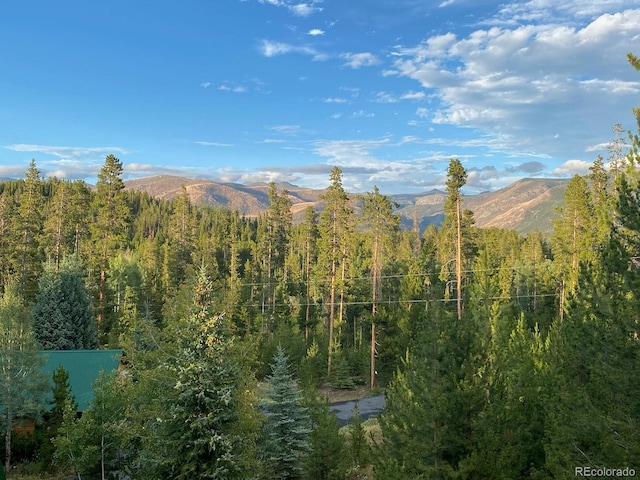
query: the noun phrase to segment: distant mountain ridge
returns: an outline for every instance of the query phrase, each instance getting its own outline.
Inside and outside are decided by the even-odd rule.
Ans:
[[[569,180],[557,179],[524,178],[500,190],[464,196],[464,208],[473,211],[477,226],[512,229],[524,235],[537,230],[547,234],[551,232],[556,208],[562,204],[564,191]],[[242,184],[230,183],[220,183],[209,180],[162,175],[125,181],[126,188],[146,192],[155,197],[169,200],[179,195],[184,187],[192,204],[218,206],[234,210],[247,217],[257,217],[267,209],[269,204],[267,183]],[[421,229],[432,223],[439,224],[443,219],[446,193],[438,190],[432,190],[424,193],[387,195],[396,203],[404,225],[410,228],[416,221]],[[322,210],[321,196],[325,190],[300,187],[286,183],[277,184],[279,190],[285,189],[289,192],[295,222],[300,220],[307,205]]]

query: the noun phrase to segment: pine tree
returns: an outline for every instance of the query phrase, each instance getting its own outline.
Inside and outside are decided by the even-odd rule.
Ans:
[[[263,268],[266,273],[268,290],[265,294],[265,302],[273,313],[275,309],[276,299],[276,283],[286,278],[284,269],[286,264],[286,256],[291,233],[292,222],[291,203],[287,189],[279,192],[274,182],[269,182],[268,195],[270,203],[264,218],[265,228],[262,238],[262,250]]]
[[[37,345],[33,337],[29,322],[29,314],[22,305],[22,300],[16,292],[16,287],[10,284],[5,289],[4,295],[0,299],[0,405],[4,406],[0,414],[0,418],[4,432],[5,446],[5,469],[10,472],[11,462],[12,432],[18,423],[26,418],[39,419],[45,407],[45,396],[48,385],[47,379],[42,372],[44,358],[37,352]]]
[[[47,256],[58,268],[63,259],[70,254],[79,255],[81,238],[87,234],[88,227],[87,223],[88,219],[86,209],[87,204],[89,204],[90,192],[84,183],[80,181],[72,182],[65,181],[52,184],[54,192],[49,205],[49,211],[44,223],[44,245]]]
[[[172,201],[172,212],[169,223],[169,238],[170,254],[173,258],[171,275],[173,284],[179,285],[183,283],[189,273],[189,270],[192,264],[192,255],[195,249],[195,225],[193,212],[189,197],[187,193],[186,187],[182,186],[181,193]]]
[[[342,320],[339,315],[336,322],[336,297],[340,295],[340,312],[342,312],[345,285],[344,284],[347,257],[346,252],[351,225],[353,212],[349,205],[349,198],[342,184],[342,169],[333,166],[330,176],[330,184],[322,198],[326,205],[320,217],[319,230],[320,234],[318,272],[320,278],[325,279],[328,290],[328,303],[329,311],[328,328],[329,340],[327,373],[331,374],[333,356],[340,341],[336,337],[336,324]]]
[[[34,160],[32,160],[25,175],[24,188],[18,199],[19,203],[18,215],[14,224],[16,243],[15,270],[22,294],[26,302],[30,302],[37,291],[37,280],[41,271],[43,258],[40,242],[43,225],[43,214],[44,198],[42,192],[42,181]]]
[[[91,302],[84,281],[84,268],[76,257],[69,257],[62,262],[57,272],[54,264],[49,263],[39,281],[39,290],[31,309],[31,316],[35,338],[44,350],[72,350],[97,348],[97,330]]]
[[[573,293],[577,285],[579,269],[581,262],[594,261],[595,250],[591,248],[596,242],[596,225],[593,205],[591,199],[591,193],[584,179],[576,174],[570,181],[564,193],[564,204],[560,209],[560,215],[554,222],[554,231],[552,241],[555,264],[558,268],[558,277],[560,281],[560,317],[563,317],[566,306],[567,295]]]
[[[393,235],[398,231],[400,222],[399,216],[393,213],[394,203],[387,197],[380,194],[378,187],[374,186],[373,193],[368,193],[363,197],[362,222],[367,232],[371,234],[372,249],[371,256],[371,276],[372,306],[371,315],[372,319],[371,328],[370,365],[370,388],[375,389],[376,355],[377,342],[376,337],[376,329],[378,309],[378,303],[382,295],[382,275],[384,266],[389,263],[390,254],[393,248]]]
[[[176,354],[167,359],[164,368],[173,379],[171,387],[173,394],[164,400],[165,406],[161,426],[156,432],[162,437],[154,439],[156,452],[150,468],[156,478],[194,479],[224,479],[243,478],[242,439],[237,433],[239,420],[238,411],[238,398],[241,382],[240,371],[230,357],[230,341],[226,319],[210,313],[212,294],[212,285],[205,268],[201,267],[199,271],[193,299],[194,310],[190,316],[174,326],[175,341],[179,342]]]
[[[462,320],[463,304],[463,277],[464,247],[465,241],[463,235],[466,229],[472,222],[472,213],[462,209],[463,199],[461,189],[466,183],[467,173],[458,159],[451,159],[447,171],[447,180],[446,184],[447,196],[445,204],[445,217],[442,227],[445,238],[444,245],[448,258],[444,261],[441,274],[442,279],[448,278],[450,271],[450,264],[454,264],[457,316],[458,320]]]
[[[289,370],[288,360],[282,347],[278,345],[278,350],[271,365],[272,374],[267,379],[269,386],[267,393],[267,398],[263,405],[266,419],[263,425],[260,444],[263,450],[263,455],[266,466],[265,478],[272,479],[289,479],[300,478],[303,472],[304,461],[309,450],[309,436],[311,429],[311,420],[306,408],[301,405],[302,393]]]
[[[11,260],[15,253],[15,238],[14,234],[15,212],[16,211],[14,197],[5,190],[0,195],[0,258],[6,259],[0,263],[0,291],[2,291],[12,275],[14,271],[14,266]]]
[[[58,433],[58,431],[64,420],[64,412],[69,404],[75,413],[77,410],[77,405],[75,398],[71,392],[71,387],[69,381],[69,374],[60,364],[53,374],[53,386],[52,388],[53,398],[50,403],[53,407],[48,413],[44,427],[46,436],[40,450],[40,457],[47,468],[51,471],[53,466],[53,461],[55,449],[53,442]]]
[[[113,155],[108,155],[98,175],[93,207],[94,215],[91,232],[95,250],[93,254],[93,264],[96,268],[99,276],[98,287],[98,302],[97,307],[98,323],[102,333],[107,333],[108,327],[103,324],[107,313],[107,273],[109,260],[117,249],[122,248],[126,242],[131,211],[124,195],[124,183],[121,178],[123,171],[122,162]]]
[[[335,416],[329,409],[328,403],[326,401],[312,409],[312,418],[314,425],[311,435],[311,449],[306,462],[306,479],[311,480],[344,480],[348,479],[349,463],[349,452],[344,440],[339,431],[339,425]]]
[[[64,410],[63,421],[54,440],[56,450],[54,457],[57,463],[64,468],[71,467],[79,478],[87,477],[104,479],[111,478],[132,478],[137,468],[133,461],[137,452],[132,444],[127,442],[129,435],[127,417],[128,398],[126,392],[127,379],[113,372],[109,373],[101,372],[93,385],[93,398],[87,409],[80,418],[76,417],[72,401],[67,402]]]
[[[362,423],[362,418],[360,414],[358,402],[356,402],[354,406],[349,424],[350,430],[349,443],[349,447],[351,455],[352,466],[355,470],[368,466],[370,461],[370,448],[365,435],[365,429]]]
[[[462,325],[453,321],[453,314],[438,306],[429,309],[428,317],[422,324],[415,343],[410,348],[387,390],[385,397],[385,410],[380,419],[383,442],[376,446],[373,457],[375,479],[400,480],[406,478],[457,478],[459,466],[469,453],[475,403],[469,398],[476,390],[467,391],[468,381],[465,369],[469,363],[468,322]]]

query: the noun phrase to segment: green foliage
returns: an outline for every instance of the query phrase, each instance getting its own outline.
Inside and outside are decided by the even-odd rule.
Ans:
[[[312,407],[311,412],[313,427],[310,444],[311,449],[306,462],[306,478],[310,480],[347,480],[350,464],[349,451],[344,439],[339,431],[339,426],[334,414],[330,411],[327,403],[323,402]]]
[[[35,338],[43,350],[69,350],[92,349],[97,347],[97,330],[90,299],[84,281],[84,269],[76,257],[70,257],[62,261],[58,271],[52,263],[47,266],[39,281],[39,290],[31,309],[31,316]]]
[[[14,269],[21,293],[26,302],[31,301],[37,289],[37,279],[41,270],[41,263],[43,259],[40,239],[43,226],[43,212],[44,198],[42,190],[42,181],[34,160],[32,160],[25,174],[24,188],[18,198],[18,214],[13,225],[14,246],[13,257]]]
[[[67,401],[64,408],[63,421],[58,430],[58,435],[54,440],[56,451],[53,458],[61,468],[72,468],[78,476],[106,478],[119,478],[134,473],[136,467],[134,460],[135,451],[126,440],[128,435],[126,418],[127,400],[125,393],[126,380],[113,373],[109,374],[103,372],[94,384],[94,397],[88,409],[81,417],[77,418],[73,401]]]
[[[199,272],[195,292],[193,314],[172,328],[179,345],[176,354],[166,359],[163,368],[172,379],[169,385],[174,394],[163,399],[165,406],[160,414],[155,433],[159,448],[149,468],[156,478],[201,478],[222,479],[243,478],[242,439],[236,430],[240,420],[238,415],[239,391],[241,384],[240,370],[230,359],[230,340],[228,336],[228,327],[223,317],[209,314],[212,285],[203,266]]]
[[[65,410],[68,406],[75,412],[77,409],[75,398],[71,393],[71,388],[69,382],[69,374],[60,364],[53,374],[53,399],[51,403],[53,406],[47,415],[44,424],[44,432],[45,436],[40,447],[39,457],[44,466],[51,471],[53,466],[55,447],[53,443],[58,434],[58,431],[64,420],[64,414]]]
[[[264,476],[269,479],[289,479],[300,478],[303,472],[304,461],[309,450],[309,436],[311,429],[311,419],[306,408],[301,404],[302,398],[302,392],[293,379],[284,350],[280,347],[271,365],[272,373],[267,379],[269,386],[266,397],[262,407],[266,417],[259,442],[266,469]]]
[[[362,423],[362,419],[360,415],[358,402],[356,402],[353,409],[351,419],[349,425],[349,448],[351,456],[352,468],[356,470],[369,465],[371,459],[369,443],[366,438],[365,430]]]
[[[15,286],[10,284],[5,290],[4,294],[0,299],[0,404],[3,408],[0,412],[0,424],[3,430],[5,442],[5,465],[8,471],[11,466],[11,449],[13,429],[21,422],[30,419],[39,420],[45,408],[45,399],[48,383],[46,378],[42,371],[44,359],[37,351],[37,345],[33,337],[28,314],[15,290]]]

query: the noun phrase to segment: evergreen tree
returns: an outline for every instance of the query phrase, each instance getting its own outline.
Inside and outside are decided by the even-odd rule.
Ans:
[[[349,425],[350,436],[349,439],[349,447],[351,455],[352,467],[356,470],[360,469],[369,465],[370,459],[370,448],[365,435],[365,429],[362,423],[362,419],[360,414],[358,402],[356,402],[353,409]]]
[[[92,262],[98,273],[98,301],[97,308],[98,324],[101,330],[101,334],[108,333],[109,326],[103,324],[108,310],[107,305],[107,274],[109,260],[118,249],[124,247],[126,242],[131,211],[124,194],[124,183],[121,178],[123,171],[122,162],[113,155],[108,155],[98,175],[93,207],[94,217],[91,230],[91,234],[95,249]]]
[[[491,320],[491,341],[489,363],[483,373],[487,396],[483,411],[475,427],[474,453],[463,462],[461,469],[471,478],[511,479],[516,478],[546,478],[546,460],[544,444],[547,406],[546,401],[546,355],[544,343],[538,332],[530,332],[521,318],[514,328],[511,318],[500,313],[499,308],[495,308]]]
[[[580,263],[594,260],[596,250],[592,248],[596,241],[596,225],[593,205],[591,199],[591,193],[584,179],[576,174],[568,184],[564,194],[564,204],[560,209],[560,215],[554,222],[554,231],[552,241],[555,263],[560,284],[560,317],[563,317],[566,306],[567,295],[573,293],[577,285]]]
[[[304,266],[302,276],[304,284],[304,324],[305,340],[308,340],[312,325],[311,318],[312,296],[312,268],[315,263],[317,258],[318,224],[317,216],[312,207],[305,208],[304,220],[302,226],[302,244],[301,252],[303,252],[304,258],[302,262]]]
[[[367,232],[371,234],[372,249],[371,254],[371,274],[372,308],[371,312],[372,322],[371,326],[370,367],[370,388],[375,389],[376,355],[376,329],[378,309],[378,303],[382,295],[382,275],[384,266],[389,262],[390,254],[393,248],[393,234],[397,232],[400,221],[399,216],[393,212],[394,205],[389,198],[380,194],[378,187],[374,186],[373,193],[368,193],[363,197],[362,220]]]
[[[35,161],[32,160],[25,175],[24,187],[18,199],[19,203],[18,214],[14,225],[16,242],[15,247],[15,270],[23,298],[25,302],[31,302],[37,290],[37,280],[40,274],[43,257],[40,242],[43,225],[43,215],[44,197],[42,191],[43,186],[39,171],[36,167]]]
[[[45,270],[39,281],[39,290],[31,309],[31,316],[35,338],[44,350],[68,350],[91,349],[98,348],[97,331],[91,303],[84,281],[84,270],[80,262],[74,257],[69,257],[63,261],[58,272],[54,264],[49,264]]]
[[[340,341],[336,337],[336,323],[341,321],[340,315],[336,322],[336,297],[340,295],[340,307],[342,307],[345,286],[344,281],[347,257],[346,252],[351,226],[353,212],[349,205],[349,198],[342,184],[342,169],[333,166],[330,176],[331,183],[322,197],[325,204],[325,208],[320,217],[319,230],[320,234],[318,268],[318,274],[326,283],[328,290],[328,305],[329,311],[328,328],[329,340],[327,373],[331,374],[333,356]]]
[[[57,269],[64,258],[72,254],[79,255],[81,238],[87,235],[88,227],[88,220],[86,208],[90,201],[90,193],[83,181],[67,182],[53,182],[49,180],[54,193],[49,204],[49,210],[44,222],[43,242],[47,258],[54,263]]]
[[[441,307],[432,307],[418,334],[416,343],[409,349],[403,362],[389,386],[385,395],[385,410],[379,419],[383,440],[374,450],[374,479],[432,478],[457,478],[459,466],[469,453],[472,438],[473,404],[469,399],[465,368],[469,354],[469,345],[465,340],[468,330],[453,321],[452,314]]]
[[[276,283],[285,279],[286,255],[291,234],[292,221],[291,202],[287,189],[279,192],[274,182],[269,182],[268,195],[270,203],[264,218],[265,228],[262,240],[262,249],[263,269],[266,273],[268,290],[265,294],[265,302],[269,305],[271,310],[275,311],[276,297]]]
[[[45,407],[45,398],[48,382],[41,370],[45,359],[39,354],[30,326],[28,313],[22,305],[22,300],[17,294],[14,286],[10,284],[6,287],[3,295],[0,299],[0,403],[3,407],[0,413],[0,422],[3,428],[5,444],[5,470],[10,472],[11,464],[12,432],[19,423],[26,419],[39,419]]]
[[[188,318],[174,325],[174,337],[179,343],[176,353],[166,360],[164,368],[169,376],[174,379],[171,386],[172,395],[163,400],[166,404],[155,439],[157,443],[155,457],[147,467],[156,478],[192,479],[223,479],[244,478],[242,448],[242,439],[238,433],[238,401],[239,389],[242,384],[239,370],[230,357],[230,341],[226,320],[209,312],[212,295],[212,285],[205,268],[200,267],[194,295],[194,311]]]
[[[14,224],[15,220],[15,206],[14,197],[5,190],[0,195],[0,258],[4,259],[0,264],[0,291],[3,291],[14,271],[14,266],[10,260],[14,256],[15,250]]]
[[[263,405],[266,418],[262,428],[261,445],[266,466],[265,478],[272,479],[289,479],[300,478],[303,472],[304,462],[309,449],[309,436],[311,429],[311,420],[306,408],[301,405],[302,393],[289,370],[288,359],[280,345],[271,365],[272,373],[267,379],[269,386],[267,393],[267,398]]]
[[[467,173],[459,160],[451,159],[447,171],[447,180],[446,184],[447,196],[445,204],[445,218],[442,226],[442,230],[445,236],[443,254],[443,264],[441,274],[441,278],[448,280],[451,263],[454,266],[457,314],[458,320],[462,319],[463,306],[462,302],[464,259],[464,239],[463,235],[473,222],[471,213],[462,209],[463,199],[461,189],[466,184]]]
[[[326,401],[312,408],[312,418],[314,426],[311,435],[311,449],[306,462],[306,479],[311,480],[344,480],[348,479],[349,463],[349,452],[344,440],[339,431],[339,425],[335,416],[329,409],[328,403]]]
[[[182,186],[181,193],[172,201],[172,212],[169,224],[169,253],[172,257],[172,267],[170,275],[174,284],[179,285],[183,283],[189,273],[189,269],[192,264],[192,255],[195,249],[195,220],[189,197],[187,193],[186,187]]]
[[[78,419],[71,400],[66,403],[62,423],[58,430],[58,434],[54,441],[56,449],[54,456],[58,465],[64,468],[72,467],[78,478],[88,477],[104,479],[111,478],[131,478],[137,468],[133,462],[136,452],[132,445],[127,443],[128,429],[131,425],[126,421],[127,415],[128,399],[125,393],[126,378],[114,373],[101,372],[93,385],[93,398],[88,408]]]
[[[40,457],[47,469],[52,470],[55,447],[53,442],[58,433],[58,431],[64,420],[65,407],[66,409],[68,404],[74,412],[77,411],[77,404],[75,398],[71,392],[71,387],[69,381],[69,374],[60,364],[53,373],[53,386],[52,388],[53,398],[50,403],[53,407],[48,413],[44,427],[45,434],[46,436],[40,449]]]

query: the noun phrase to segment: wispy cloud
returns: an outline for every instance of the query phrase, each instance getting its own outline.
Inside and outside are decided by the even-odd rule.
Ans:
[[[423,107],[419,107],[416,111],[416,115],[420,118],[427,118],[429,114],[429,112],[427,108]]]
[[[234,145],[233,144],[205,141],[195,141],[196,144],[204,146],[225,147],[231,147]]]
[[[246,87],[239,85],[234,86],[232,85],[227,84],[223,84],[218,87],[219,90],[224,91],[235,93],[243,93],[247,91]]]
[[[375,116],[375,113],[371,112],[367,112],[363,110],[354,111],[351,115],[352,118],[371,118]]]
[[[269,130],[281,135],[290,136],[296,136],[306,134],[311,134],[315,132],[303,128],[299,125],[275,125],[266,127]]]
[[[399,98],[394,95],[390,93],[386,92],[377,92],[373,101],[377,103],[396,103],[400,100],[397,99]]]
[[[307,17],[315,13],[322,11],[322,8],[316,5],[322,3],[322,0],[312,0],[306,3],[294,2],[287,0],[258,0],[259,3],[271,5],[288,9],[294,16]]]
[[[341,104],[348,103],[348,100],[343,98],[337,97],[332,97],[330,98],[325,98],[323,101],[323,102],[328,103],[334,103]]]
[[[345,53],[340,56],[346,60],[345,66],[347,66],[356,69],[363,67],[375,66],[382,62],[380,60],[376,55],[368,52],[364,52],[362,53]]]
[[[422,100],[426,98],[426,94],[424,92],[420,91],[408,91],[401,95],[399,99],[406,100]]]
[[[200,83],[200,86],[204,88],[209,88],[207,87],[211,86],[211,82],[207,82],[209,81]]]
[[[267,57],[272,57],[292,53],[297,53],[312,56],[314,60],[324,60],[329,57],[327,55],[320,52],[311,47],[294,45],[286,43],[267,40],[263,39],[259,47],[260,52]]]
[[[3,147],[7,149],[20,152],[39,152],[44,154],[51,155],[64,159],[73,159],[99,156],[113,154],[125,155],[131,153],[130,151],[121,147],[83,147],[61,146],[55,146],[28,144],[13,144]]]
[[[9,150],[20,152],[38,153],[55,158],[37,158],[37,165],[44,177],[55,177],[71,179],[83,179],[94,176],[98,173],[107,155],[112,154],[117,156],[128,155],[130,151],[121,147],[81,147],[28,144],[11,144],[3,147]],[[18,167],[11,166],[0,170],[0,174],[6,174],[11,171],[12,177]],[[22,172],[27,169],[23,165]]]
[[[309,30],[308,35],[313,36],[319,36],[324,35],[325,32],[323,30],[316,28]]]

